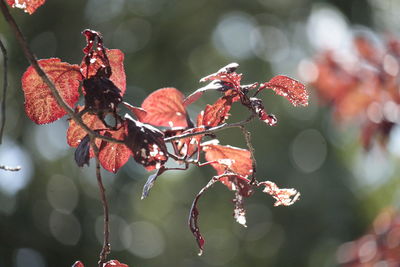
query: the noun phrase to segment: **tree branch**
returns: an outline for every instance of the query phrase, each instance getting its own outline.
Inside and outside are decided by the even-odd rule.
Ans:
[[[252,185],[257,184],[256,177],[256,171],[257,165],[256,167],[255,150],[253,146],[252,147],[251,138],[251,134],[243,125],[240,127],[242,131],[245,138],[247,147],[250,152],[252,163],[252,168],[251,179],[250,184]]]
[[[9,25],[22,49],[26,58],[38,74],[46,84],[49,88],[53,96],[56,100],[58,105],[63,108],[72,119],[83,129],[91,136],[105,140],[110,142],[123,144],[125,142],[113,138],[101,135],[93,131],[82,121],[81,117],[77,116],[72,108],[68,106],[62,98],[54,84],[49,78],[39,65],[37,60],[30,48],[23,34],[10,13],[6,4],[4,0],[0,0],[0,8],[3,15],[6,21]]]
[[[94,152],[96,161],[96,175],[101,199],[103,208],[103,219],[104,217],[103,224],[103,246],[99,256],[99,261],[98,263],[99,267],[103,267],[103,265],[107,260],[107,258],[111,251],[111,247],[109,237],[110,233],[109,220],[109,208],[105,192],[106,191],[103,184],[102,179],[100,165],[99,156],[99,150],[95,143],[95,139],[93,136],[91,139],[91,146]]]
[[[21,167],[20,166],[12,167],[4,165],[0,165],[0,169],[7,171],[17,171],[21,170]]]
[[[165,143],[166,142],[171,142],[177,140],[186,138],[199,135],[208,134],[220,131],[226,129],[230,128],[241,127],[246,124],[250,122],[255,118],[255,114],[250,115],[247,119],[234,123],[229,124],[225,123],[205,130],[200,132],[181,134],[183,135],[177,135],[172,137],[164,138]]]
[[[2,94],[1,111],[0,135],[0,145],[2,142],[2,138],[4,130],[6,119],[6,99],[8,83],[8,79],[7,75],[8,71],[8,63],[7,65],[8,60],[7,51],[3,43],[0,38],[0,49],[3,55],[3,64],[4,68],[3,77],[3,90]]]

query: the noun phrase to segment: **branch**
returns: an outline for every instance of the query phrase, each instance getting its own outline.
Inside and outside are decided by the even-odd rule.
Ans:
[[[0,145],[2,142],[2,138],[4,130],[6,119],[6,98],[8,83],[7,74],[8,70],[8,66],[7,64],[8,58],[6,49],[0,38],[0,50],[2,51],[3,57],[3,64],[4,68],[3,77],[3,90],[2,95],[1,110],[1,114],[0,133]]]
[[[252,169],[251,178],[252,176],[250,183],[252,185],[256,184],[257,186],[256,175],[256,167],[255,150],[251,142],[251,135],[249,131],[243,126],[241,126],[241,129],[245,138],[247,146],[250,152],[252,163]]]
[[[12,167],[4,165],[0,165],[0,169],[7,171],[17,171],[21,170],[21,167],[20,166]]]
[[[255,114],[250,115],[247,119],[234,123],[230,123],[232,124],[225,123],[208,129],[205,129],[204,131],[192,133],[188,133],[171,137],[165,138],[164,139],[165,142],[171,142],[177,140],[186,138],[199,135],[208,134],[220,131],[225,129],[239,127],[241,128],[244,125],[250,122],[255,118]]]
[[[96,161],[96,174],[99,190],[102,203],[103,207],[104,218],[103,239],[103,246],[99,256],[99,261],[98,263],[99,267],[103,267],[103,265],[107,260],[107,258],[111,251],[111,247],[109,237],[110,233],[109,220],[109,209],[107,200],[105,192],[106,191],[103,184],[101,174],[100,163],[98,155],[99,155],[99,150],[95,143],[95,139],[91,137],[91,146],[94,152]]]
[[[125,142],[113,138],[101,135],[93,131],[82,121],[81,117],[77,116],[72,108],[68,106],[62,98],[54,84],[42,69],[38,63],[36,58],[32,52],[23,34],[10,13],[6,4],[4,0],[0,0],[0,8],[3,15],[6,21],[9,25],[22,49],[27,59],[32,66],[49,88],[53,96],[56,100],[58,105],[63,108],[72,119],[83,129],[90,135],[88,136],[99,138],[106,141],[123,144]]]

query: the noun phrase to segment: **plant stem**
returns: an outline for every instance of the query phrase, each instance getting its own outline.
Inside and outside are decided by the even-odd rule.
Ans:
[[[250,152],[252,163],[252,168],[251,179],[250,184],[252,185],[257,184],[256,177],[256,171],[257,165],[256,167],[255,150],[253,146],[252,147],[251,138],[251,134],[243,125],[240,127],[242,131],[246,141],[247,146]]]
[[[103,244],[102,249],[99,256],[99,261],[98,263],[99,267],[103,267],[103,265],[107,260],[107,258],[111,251],[111,247],[109,237],[110,233],[109,220],[109,208],[107,200],[104,186],[102,180],[100,162],[98,157],[99,153],[98,147],[96,146],[94,138],[91,138],[91,146],[94,151],[96,162],[96,174],[98,186],[103,208]]]
[[[171,137],[165,138],[164,139],[165,142],[171,142],[177,140],[186,138],[199,135],[208,134],[220,131],[226,129],[230,128],[241,127],[246,124],[250,122],[255,118],[255,114],[253,114],[246,119],[239,122],[229,124],[225,123],[205,130],[200,132],[182,134]]]
[[[4,130],[6,119],[6,99],[8,83],[8,79],[7,75],[8,71],[8,63],[7,65],[8,60],[7,51],[3,43],[0,38],[0,49],[3,55],[3,64],[4,68],[3,77],[3,90],[2,94],[1,111],[0,135],[0,145],[2,142],[2,138]]]

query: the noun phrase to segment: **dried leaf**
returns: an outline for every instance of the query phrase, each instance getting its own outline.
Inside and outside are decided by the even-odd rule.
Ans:
[[[26,113],[31,120],[38,124],[43,124],[50,123],[66,115],[66,111],[58,105],[56,100],[53,96],[48,86],[36,72],[31,65],[22,76],[22,88],[24,92],[25,100],[25,109]],[[70,107],[74,107],[78,100],[79,96],[78,90],[80,81],[82,80],[82,75],[80,74],[78,66],[63,62],[57,58],[38,60],[39,65],[55,85],[59,93],[64,100]]]
[[[89,166],[90,154],[90,139],[89,135],[86,135],[81,141],[75,151],[74,157],[76,162],[79,167],[83,167],[85,164]]]
[[[274,183],[269,181],[259,182],[258,186],[265,186],[264,190],[262,191],[272,196],[276,201],[273,206],[278,206],[282,205],[285,206],[289,206],[293,204],[299,199],[300,195],[300,193],[296,190],[292,188],[288,189],[281,189]]]
[[[279,75],[272,78],[269,82],[262,84],[258,90],[258,92],[266,88],[270,88],[277,94],[283,96],[289,100],[294,106],[300,106],[298,105],[307,106],[308,104],[308,100],[309,96],[303,84],[293,79],[286,76]]]
[[[164,140],[164,136],[162,132],[155,128],[150,125],[142,123],[133,119],[126,113],[125,118],[127,122],[127,135],[125,139],[125,143],[131,150],[133,154],[136,161],[141,164],[149,171],[161,168],[168,159],[167,154],[167,149]]]
[[[159,89],[148,96],[143,102],[141,107],[147,112],[145,117],[141,119],[142,122],[151,124],[155,126],[174,127],[188,127],[187,118],[187,114],[185,108],[183,104],[184,95],[180,91],[175,88],[163,88]]]
[[[161,166],[155,173],[149,176],[147,181],[146,182],[143,188],[141,199],[143,199],[147,197],[151,188],[152,188],[157,178],[162,174],[163,174],[166,169],[164,166]]]
[[[139,121],[143,121],[143,120],[147,114],[147,112],[142,108],[134,106],[126,102],[123,102],[123,103],[136,117]]]
[[[23,10],[31,15],[32,14],[36,11],[37,8],[44,4],[46,0],[7,0],[7,3],[13,8],[18,8],[23,9]]]
[[[205,242],[205,240],[201,234],[198,224],[198,220],[199,212],[197,206],[199,199],[207,189],[209,189],[214,183],[218,181],[218,177],[213,177],[208,183],[207,185],[202,188],[196,196],[192,203],[188,222],[189,222],[189,227],[192,233],[195,237],[197,243],[200,250],[199,253],[199,257],[203,252]]]
[[[121,91],[121,95],[123,96],[126,90],[126,75],[124,69],[124,54],[121,50],[117,49],[105,49],[108,58],[112,73],[109,79],[110,79],[117,88]],[[84,58],[81,64],[81,71],[83,75],[87,78],[93,77],[97,74],[98,70],[102,67],[106,67],[106,63],[102,61],[101,55],[98,54],[101,52],[96,52],[93,56],[90,64],[88,74],[87,69],[86,63]]]

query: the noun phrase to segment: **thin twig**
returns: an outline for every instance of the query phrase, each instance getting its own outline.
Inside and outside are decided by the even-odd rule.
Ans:
[[[9,11],[7,6],[4,1],[5,0],[0,0],[0,8],[7,23],[9,24],[27,59],[32,66],[49,88],[53,96],[56,100],[58,105],[61,106],[74,121],[91,136],[105,140],[110,142],[123,144],[123,141],[106,136],[101,135],[93,131],[83,122],[81,117],[77,116],[72,108],[68,106],[62,98],[54,84],[49,78],[40,66],[36,58],[30,49],[24,36]]]
[[[250,152],[252,163],[252,168],[251,179],[250,184],[252,185],[257,184],[256,177],[256,167],[255,150],[251,142],[251,134],[243,125],[240,127],[242,131],[245,138],[248,149]]]
[[[241,127],[246,124],[253,120],[256,116],[253,114],[246,119],[239,122],[233,123],[230,124],[226,123],[207,129],[203,131],[192,133],[188,133],[171,137],[165,138],[164,141],[167,142],[171,142],[177,140],[186,138],[199,135],[208,134],[220,131],[226,129],[230,128]]]
[[[107,260],[107,258],[111,251],[111,247],[109,237],[110,233],[109,220],[109,209],[104,186],[102,180],[100,164],[99,157],[98,158],[99,153],[99,149],[95,143],[95,139],[91,137],[91,146],[94,151],[96,162],[96,175],[101,199],[103,208],[103,246],[99,256],[99,261],[98,263],[99,267],[103,267],[103,265]]]
[[[20,166],[12,167],[4,165],[0,165],[0,169],[7,171],[17,171],[21,170],[21,167]]]
[[[3,75],[3,90],[2,95],[1,110],[1,114],[0,133],[0,145],[2,142],[2,138],[4,130],[6,119],[6,99],[8,83],[7,75],[8,69],[7,61],[8,61],[7,51],[3,43],[0,38],[0,50],[2,51],[3,57],[3,68],[4,66]]]

